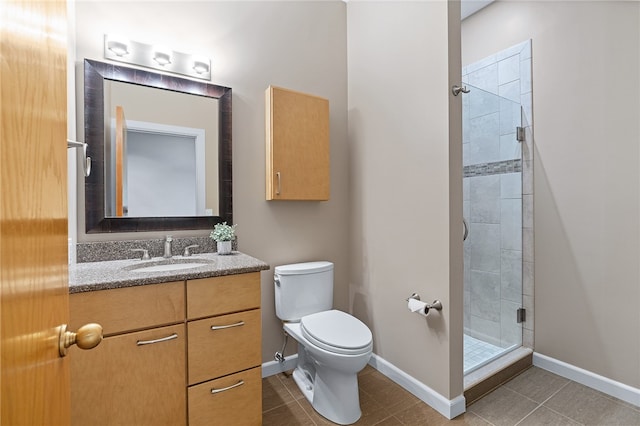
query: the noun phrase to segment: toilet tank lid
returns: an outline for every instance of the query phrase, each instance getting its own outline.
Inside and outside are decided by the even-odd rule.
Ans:
[[[316,261],[314,262],[309,262],[292,264],[277,266],[275,268],[275,274],[282,275],[297,275],[317,273],[333,270],[333,263],[326,261]]]

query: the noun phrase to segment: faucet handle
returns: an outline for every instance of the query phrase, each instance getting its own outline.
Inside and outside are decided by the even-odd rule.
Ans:
[[[167,235],[165,239],[166,242],[172,242],[173,240],[173,239],[171,235]]]
[[[147,249],[131,249],[131,251],[137,252],[141,252],[143,253],[141,259],[142,260],[149,260],[150,258],[149,254]]]
[[[192,255],[192,254],[190,251],[190,249],[199,247],[199,245],[191,245],[186,247],[185,247],[183,255],[184,257],[188,257]]]

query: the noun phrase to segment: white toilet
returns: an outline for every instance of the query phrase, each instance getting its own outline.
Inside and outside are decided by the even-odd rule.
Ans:
[[[342,311],[332,310],[333,300],[333,263],[322,261],[276,266],[274,275],[276,315],[284,322],[284,331],[298,342],[298,363],[293,373],[294,380],[317,412],[334,423],[343,424],[352,424],[361,417],[358,390],[357,373],[365,367],[372,355],[372,334],[366,325],[356,318]]]

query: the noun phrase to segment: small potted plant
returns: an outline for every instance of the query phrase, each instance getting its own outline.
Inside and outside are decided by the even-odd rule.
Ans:
[[[232,249],[232,241],[235,240],[235,229],[237,225],[229,225],[225,222],[215,224],[213,231],[210,234],[210,238],[216,241],[217,245],[217,253],[220,255],[227,255],[231,253]]]

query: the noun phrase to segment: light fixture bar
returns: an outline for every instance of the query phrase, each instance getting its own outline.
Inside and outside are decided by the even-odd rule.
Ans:
[[[152,45],[138,42],[112,35],[105,35],[104,40],[104,57],[115,61],[122,62],[168,72],[205,80],[211,80],[211,63],[210,58],[173,51],[164,47],[160,48]]]

